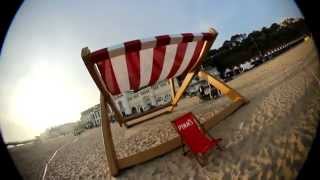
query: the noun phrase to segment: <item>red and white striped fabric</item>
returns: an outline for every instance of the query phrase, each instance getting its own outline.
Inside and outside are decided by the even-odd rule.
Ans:
[[[113,96],[129,90],[137,90],[142,87],[155,84],[156,82],[178,76],[191,70],[196,63],[198,59],[206,41],[212,41],[214,38],[214,34],[210,33],[201,33],[197,34],[187,33],[176,35],[163,35],[148,39],[129,41],[117,46],[101,49],[90,54],[90,60],[97,64],[101,76],[108,90]]]

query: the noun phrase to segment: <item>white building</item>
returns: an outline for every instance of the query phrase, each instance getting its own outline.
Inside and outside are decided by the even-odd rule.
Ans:
[[[120,95],[114,96],[113,99],[115,101],[116,105],[119,110],[124,116],[128,116],[137,113],[143,112],[149,110],[150,108],[158,106],[163,105],[170,102],[171,100],[171,91],[169,83],[166,79],[152,86],[147,87],[140,90],[136,92],[127,92]],[[176,88],[178,85],[177,81],[175,78],[174,80]]]
[[[247,71],[253,68],[255,66],[253,65],[248,61],[244,62],[246,63],[240,64],[240,66],[242,71]]]
[[[148,110],[153,107],[155,107],[169,103],[171,100],[171,91],[169,82],[166,80],[158,83],[152,86],[144,88],[136,92],[128,92],[112,97],[118,109],[122,115],[127,116],[137,113],[143,112]],[[87,128],[95,127],[100,125],[101,119],[101,113],[100,104],[98,104],[86,110],[81,113],[81,121],[85,123]],[[174,79],[174,83],[177,90],[178,83],[176,79]],[[112,116],[113,112],[109,115]]]
[[[85,122],[87,128],[96,127],[100,125],[101,121],[101,113],[100,104],[98,104],[94,106],[82,112],[81,111],[81,116],[80,121]]]

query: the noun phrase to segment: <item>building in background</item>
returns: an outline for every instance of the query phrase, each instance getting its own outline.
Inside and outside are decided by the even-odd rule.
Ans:
[[[136,92],[126,92],[116,96],[113,96],[113,99],[118,109],[123,116],[128,116],[143,112],[155,107],[169,103],[171,100],[171,91],[170,86],[168,81],[162,81],[154,85],[144,88]],[[100,104],[98,104],[82,112],[80,120],[85,124],[87,128],[90,128],[99,126],[101,121],[101,113]],[[177,90],[178,83],[176,79],[173,80]],[[110,115],[111,119],[113,113],[110,108]]]
[[[94,106],[82,112],[81,111],[81,116],[80,121],[84,123],[86,127],[86,128],[90,128],[100,126],[101,120],[101,113],[100,104],[98,104]]]
[[[117,107],[121,113],[125,116],[129,116],[137,113],[141,113],[155,107],[169,103],[171,100],[171,91],[169,82],[166,80],[155,84],[155,85],[144,88],[136,92],[127,92],[120,94],[122,95],[114,96],[113,99]],[[174,83],[177,89],[178,84],[178,80],[174,79]]]

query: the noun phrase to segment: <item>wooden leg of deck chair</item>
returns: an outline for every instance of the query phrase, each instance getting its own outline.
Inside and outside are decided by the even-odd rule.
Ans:
[[[221,147],[219,143],[217,145],[217,149],[220,151],[224,151],[224,148]]]
[[[199,78],[206,80],[217,89],[221,91],[222,93],[223,94],[230,98],[233,101],[243,100],[247,101],[245,98],[236,91],[223,82],[208,73],[203,71],[199,71],[197,75],[199,76]]]
[[[170,110],[170,111],[174,111],[173,110],[177,103],[179,101],[186,89],[189,85],[191,81],[195,75],[195,72],[189,72],[186,76],[182,83],[181,87],[178,90],[172,101],[172,106]]]
[[[202,167],[204,167],[207,163],[207,158],[204,154],[200,153],[196,154],[196,159],[201,166]]]
[[[186,145],[184,143],[182,147],[183,155],[186,156],[189,152],[189,150],[186,150]]]
[[[171,96],[172,102],[175,96],[175,91],[174,82],[172,78],[170,78],[169,81],[171,92]]]
[[[112,176],[113,176],[117,175],[119,171],[117,159],[114,147],[110,126],[110,120],[108,116],[108,112],[109,112],[108,108],[106,107],[107,105],[105,99],[105,98],[101,93],[100,97],[101,113],[101,125],[103,136],[104,143],[106,155],[107,157],[107,163],[106,167],[109,167],[110,172]]]

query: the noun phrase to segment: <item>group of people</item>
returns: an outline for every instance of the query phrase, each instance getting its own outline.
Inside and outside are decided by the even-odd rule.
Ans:
[[[202,99],[207,100],[211,99],[215,99],[221,96],[221,92],[211,85],[209,84],[205,85],[201,85],[199,88],[199,97]]]

